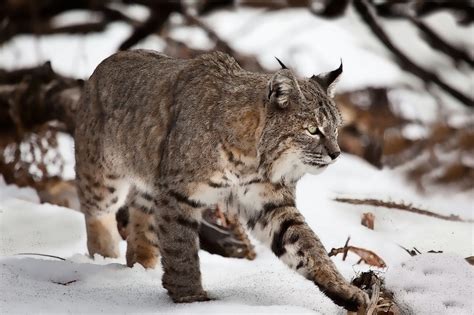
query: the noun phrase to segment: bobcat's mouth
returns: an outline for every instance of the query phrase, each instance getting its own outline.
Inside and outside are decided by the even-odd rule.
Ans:
[[[305,164],[311,169],[323,170],[327,168],[330,164],[331,163],[312,163],[310,164]]]
[[[322,168],[329,166],[329,165],[334,163],[336,161],[329,159],[330,160],[326,159],[321,158],[317,159],[306,159],[302,161],[303,163],[304,164],[311,167]]]
[[[328,163],[316,163],[306,164],[305,162],[306,168],[306,173],[314,175],[317,175],[321,173],[326,170],[329,165]]]
[[[321,172],[325,171],[330,164],[334,163],[334,160],[327,160],[323,158],[320,158],[316,159],[307,159],[301,162],[307,167],[307,172],[314,175],[320,174]]]

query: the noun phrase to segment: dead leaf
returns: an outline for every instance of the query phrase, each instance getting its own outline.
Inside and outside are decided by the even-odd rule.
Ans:
[[[374,230],[374,223],[375,217],[373,213],[369,212],[362,214],[361,224],[372,230]]]
[[[343,255],[343,259],[344,261],[348,251],[354,253],[360,257],[358,263],[363,262],[369,265],[380,268],[385,268],[386,266],[385,261],[372,251],[358,247],[348,245],[350,238],[350,236],[346,242],[345,246],[340,248],[334,248],[329,252],[329,256],[335,256],[342,253]]]

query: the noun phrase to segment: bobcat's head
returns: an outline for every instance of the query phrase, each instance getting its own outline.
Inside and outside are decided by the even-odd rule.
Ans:
[[[316,174],[322,171],[340,155],[340,149],[337,142],[338,128],[341,124],[341,116],[333,100],[335,83],[342,72],[342,61],[339,69],[303,80],[297,80],[292,72],[281,63],[283,68],[275,73],[268,83],[268,99],[266,103],[268,107],[266,120],[259,148],[261,155],[261,162],[271,182],[294,182],[306,173]]]

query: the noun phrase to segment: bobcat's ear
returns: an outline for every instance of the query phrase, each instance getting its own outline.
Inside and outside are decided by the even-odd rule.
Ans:
[[[341,61],[340,66],[335,70],[317,75],[317,76],[313,75],[310,79],[315,81],[324,89],[325,89],[329,97],[333,98],[335,93],[335,87],[343,71],[343,67],[342,60]]]
[[[289,104],[290,99],[290,95],[296,91],[299,91],[299,87],[295,77],[291,71],[287,69],[281,69],[275,73],[268,83],[268,99],[271,104],[280,108],[287,108]]]

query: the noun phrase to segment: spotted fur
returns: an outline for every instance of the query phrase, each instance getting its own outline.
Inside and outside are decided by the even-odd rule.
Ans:
[[[237,215],[255,236],[266,245],[287,265],[314,283],[334,302],[350,310],[356,310],[366,305],[367,297],[362,291],[348,284],[336,269],[319,240],[296,208],[295,184],[305,173],[318,174],[338,157],[337,129],[341,122],[339,111],[329,95],[342,68],[328,74],[298,80],[289,69],[282,69],[273,74],[261,74],[244,71],[229,55],[217,52],[186,60],[175,59],[151,51],[139,50],[118,53],[102,62],[86,84],[78,112],[76,132],[76,167],[82,212],[86,215],[89,253],[117,257],[119,235],[115,226],[114,214],[118,210],[120,236],[127,237],[127,264],[140,263],[146,267],[154,267],[159,252],[164,273],[162,283],[175,303],[208,300],[201,283],[198,252],[198,231],[203,209],[218,203],[227,205],[227,211]]]

